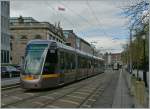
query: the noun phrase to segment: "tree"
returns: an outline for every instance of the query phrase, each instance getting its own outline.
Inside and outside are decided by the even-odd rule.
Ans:
[[[123,10],[126,16],[130,18],[128,25],[129,23],[129,28],[133,34],[132,33],[132,38],[134,35],[135,39],[132,43],[133,44],[129,44],[129,47],[124,47],[124,51],[122,53],[122,58],[125,63],[128,63],[127,59],[129,59],[128,57],[129,51],[131,51],[132,57],[133,66],[136,68],[142,68],[143,64],[144,64],[144,60],[143,51],[144,51],[142,35],[145,35],[146,37],[145,49],[146,51],[146,62],[148,65],[149,53],[149,17],[149,13],[148,8],[149,4],[148,1],[144,1],[144,0],[139,2],[125,7]]]

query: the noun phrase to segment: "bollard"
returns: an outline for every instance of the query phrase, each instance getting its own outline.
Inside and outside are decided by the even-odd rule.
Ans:
[[[144,106],[145,100],[145,88],[144,81],[139,80],[141,81],[136,81],[135,90],[136,94],[135,92],[135,97],[139,104],[143,106]]]
[[[145,85],[144,81],[140,81],[138,88],[139,87],[140,102],[140,105],[141,103],[144,107],[145,99]]]
[[[136,78],[134,74],[131,76],[131,88],[130,92],[131,90],[131,95],[134,95],[135,97],[135,92],[136,94],[135,89],[136,84],[135,86],[136,82]]]

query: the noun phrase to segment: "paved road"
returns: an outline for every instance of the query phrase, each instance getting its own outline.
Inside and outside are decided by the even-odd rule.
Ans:
[[[109,69],[105,71],[105,73],[94,76],[69,85],[62,87],[54,89],[50,89],[41,91],[29,90],[25,90],[20,88],[16,88],[9,90],[2,91],[2,107],[24,108],[41,108],[45,107],[70,108],[80,108],[78,107],[85,108],[91,108],[89,107],[96,108],[131,108],[132,106],[132,98],[129,96],[128,89],[124,76],[125,76],[123,71],[122,73],[121,70],[115,71],[113,71]]]
[[[9,78],[1,79],[1,85],[2,87],[8,85],[15,84],[20,82],[20,78],[18,77],[14,77],[16,78]]]
[[[108,70],[107,73],[114,73],[114,75],[112,77],[111,81],[109,83],[108,88],[107,86],[105,90],[102,94],[102,96],[101,94],[95,103],[94,103],[92,107],[95,108],[111,108],[113,103],[114,98],[114,94],[116,90],[117,84],[118,83],[119,71],[116,71]]]
[[[1,101],[2,103],[2,107],[6,107],[21,108],[33,108],[38,107],[36,108],[51,107],[69,108],[88,107],[92,107],[92,105],[100,95],[104,92],[106,86],[107,88],[110,82],[110,81],[115,73],[107,73],[100,74],[90,78],[68,85],[65,86],[61,88],[51,89],[41,91],[29,90],[24,90],[20,88],[17,88],[9,90],[2,91],[2,97]]]

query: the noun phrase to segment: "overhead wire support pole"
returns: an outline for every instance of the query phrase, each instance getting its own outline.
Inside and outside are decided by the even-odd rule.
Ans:
[[[130,70],[129,68],[130,72],[129,70],[130,74],[132,74],[132,31],[133,27],[131,27],[130,30],[130,53],[129,51],[130,55],[129,54],[130,58],[129,57],[130,61],[129,60],[130,63]]]

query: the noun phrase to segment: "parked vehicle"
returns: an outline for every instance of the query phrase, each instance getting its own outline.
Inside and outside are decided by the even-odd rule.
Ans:
[[[20,71],[19,70],[12,66],[1,66],[1,77],[3,78],[7,78],[16,77],[20,75]]]
[[[113,70],[119,70],[119,64],[118,63],[114,63],[113,66]]]
[[[19,65],[15,65],[17,66],[13,66],[18,70],[21,71],[21,66]]]

